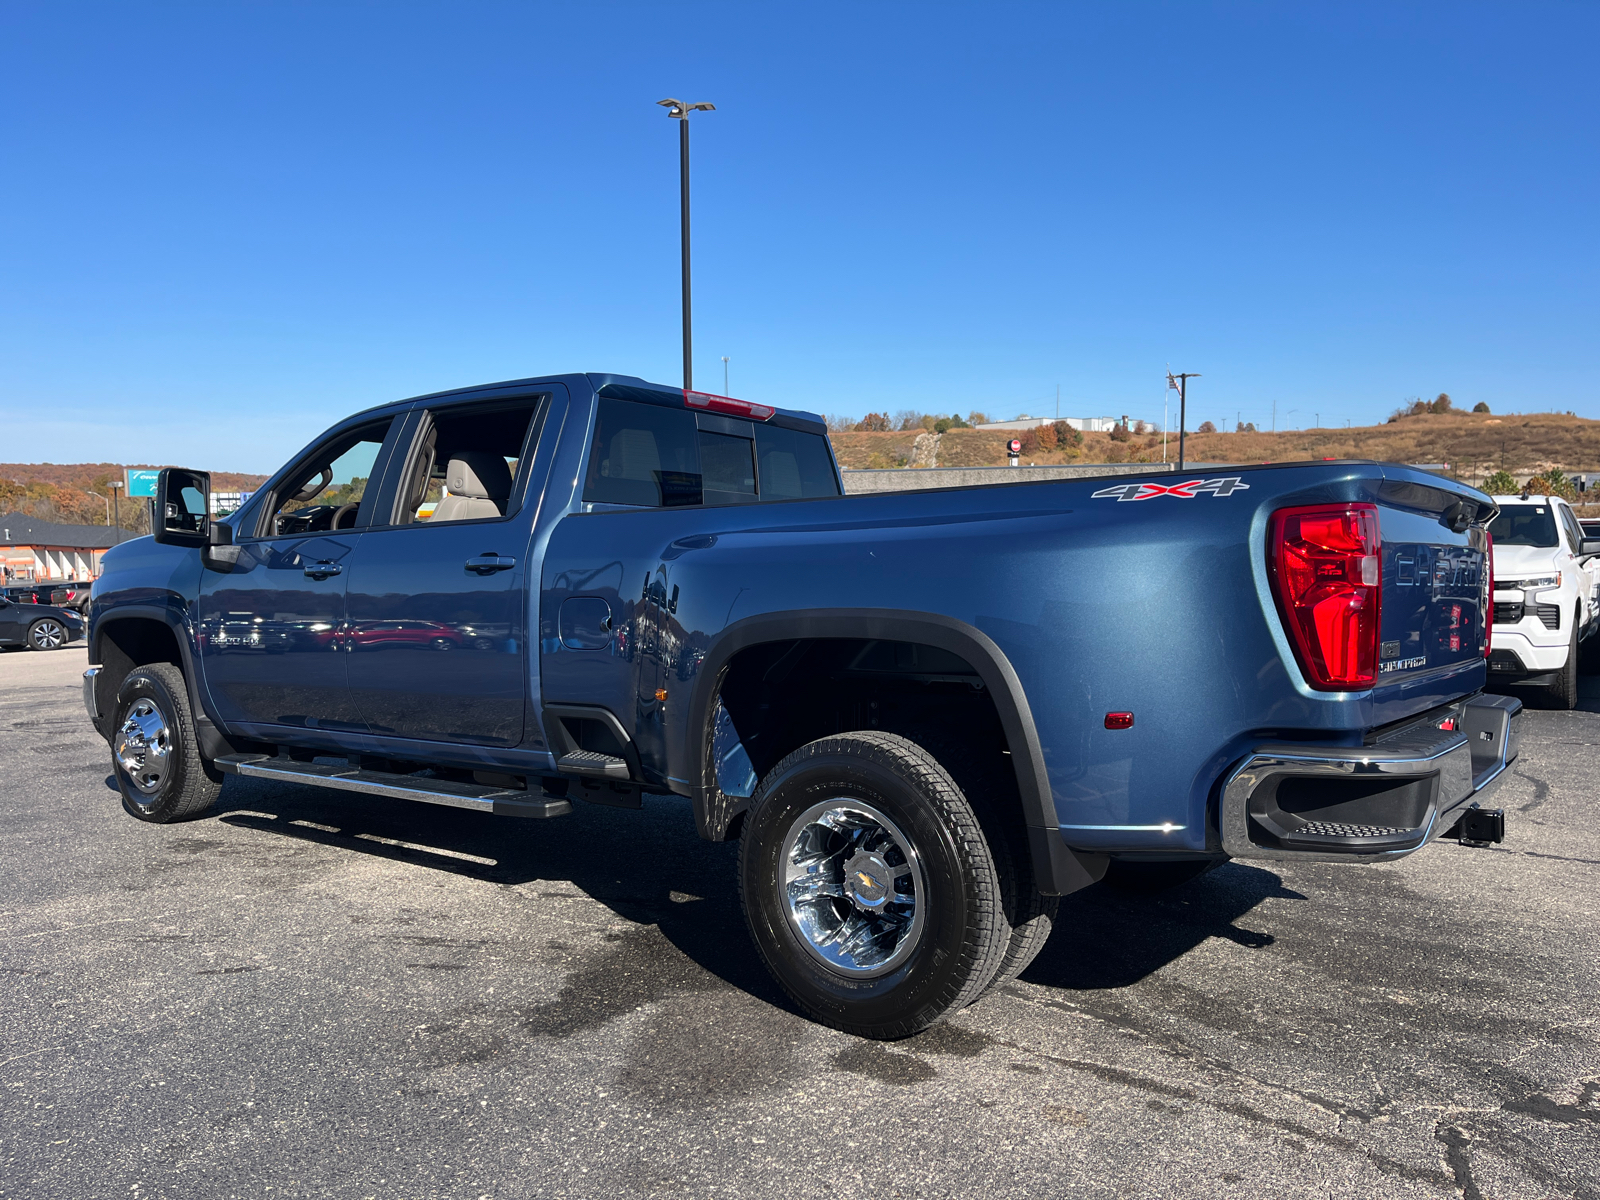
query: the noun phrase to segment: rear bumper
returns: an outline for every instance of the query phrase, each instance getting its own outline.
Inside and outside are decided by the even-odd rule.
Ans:
[[[1462,808],[1485,797],[1517,755],[1521,702],[1514,698],[1479,694],[1454,707],[1455,730],[1440,730],[1436,719],[1424,721],[1361,748],[1275,744],[1258,745],[1224,781],[1219,814],[1220,835],[1224,851],[1234,858],[1325,861],[1380,861],[1404,857],[1448,831]]]

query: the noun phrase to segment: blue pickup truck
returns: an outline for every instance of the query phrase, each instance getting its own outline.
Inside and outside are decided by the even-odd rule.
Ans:
[[[1132,886],[1174,883],[1231,859],[1368,863],[1398,859],[1443,836],[1497,841],[1503,819],[1480,801],[1516,754],[1519,702],[1482,693],[1490,633],[1489,496],[1431,474],[1386,463],[1330,462],[847,496],[819,417],[605,374],[574,373],[437,394],[367,410],[333,426],[226,520],[207,517],[208,476],[172,467],[160,476],[157,533],[112,549],[94,589],[84,703],[111,752],[127,813],[165,823],[203,814],[230,773],[528,818],[560,817],[580,802],[639,807],[645,792],[686,796],[703,838],[741,840],[739,886],[753,941],[779,983],[816,1019],[869,1037],[909,1036],[1018,974],[1044,945],[1061,896],[1108,879]]]

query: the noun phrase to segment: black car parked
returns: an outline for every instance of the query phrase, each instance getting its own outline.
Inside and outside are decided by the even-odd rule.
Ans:
[[[55,650],[84,637],[86,629],[85,619],[77,611],[55,605],[20,602],[9,597],[10,589],[6,589],[6,594],[0,594],[0,647],[21,645],[33,650]]]

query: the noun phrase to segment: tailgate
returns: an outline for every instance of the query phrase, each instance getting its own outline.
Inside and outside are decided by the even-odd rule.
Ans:
[[[1487,533],[1480,519],[1457,533],[1450,524],[1461,525],[1461,502],[1476,506],[1475,498],[1437,488],[1387,482],[1380,502],[1381,570],[1382,583],[1378,685],[1426,676],[1484,660],[1490,610]]]

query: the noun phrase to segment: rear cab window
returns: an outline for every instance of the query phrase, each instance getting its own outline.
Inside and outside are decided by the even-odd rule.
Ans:
[[[585,503],[656,507],[740,504],[841,495],[825,433],[675,406],[669,403],[600,394],[598,398],[594,434],[591,442],[582,498]]]

